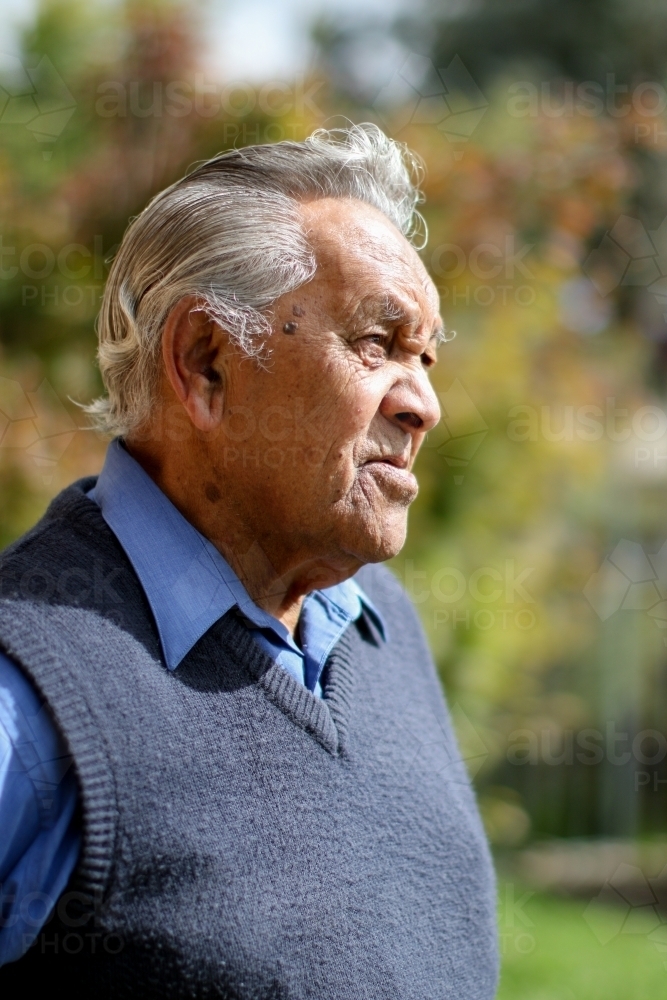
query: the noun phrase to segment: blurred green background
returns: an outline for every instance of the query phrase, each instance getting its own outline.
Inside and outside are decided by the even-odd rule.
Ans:
[[[667,997],[667,193],[667,2],[560,1],[391,3],[252,2],[218,7],[153,0],[54,0],[5,11],[7,46],[0,65],[0,541],[7,545],[35,521],[54,494],[76,477],[99,471],[105,450],[76,407],[100,392],[93,328],[108,266],[126,225],[152,195],[196,162],[230,146],[295,138],[349,121],[375,121],[422,156],[429,241],[422,254],[441,292],[443,316],[458,337],[443,346],[435,380],[444,416],[419,457],[421,491],[412,511],[409,542],[392,566],[414,600],[427,628],[498,863],[503,999],[578,1000]]]

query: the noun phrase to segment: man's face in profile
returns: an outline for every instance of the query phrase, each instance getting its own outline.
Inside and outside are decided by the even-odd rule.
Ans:
[[[410,469],[425,435],[439,420],[439,406],[427,373],[436,360],[436,344],[442,325],[438,311],[438,294],[413,247],[379,211],[356,200],[318,199],[301,205],[302,223],[318,263],[314,279],[274,303],[270,356],[264,367],[231,351],[223,358],[225,397],[210,494],[212,504],[219,490],[233,491],[252,525],[257,544],[266,552],[287,547],[341,563],[360,564],[388,559],[399,551],[405,539],[408,507],[417,494],[417,483]],[[240,424],[247,429],[239,441]]]

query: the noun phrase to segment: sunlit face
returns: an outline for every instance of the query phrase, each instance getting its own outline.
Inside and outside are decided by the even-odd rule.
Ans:
[[[226,491],[233,490],[259,544],[268,552],[284,547],[332,561],[359,564],[384,560],[398,553],[405,539],[408,507],[417,494],[417,483],[411,469],[424,436],[439,420],[439,406],[428,377],[441,327],[437,292],[414,249],[379,211],[354,200],[322,199],[301,206],[304,225],[318,264],[313,280],[275,302],[269,362],[261,369],[251,360],[228,356],[225,363],[225,399],[217,478]]]

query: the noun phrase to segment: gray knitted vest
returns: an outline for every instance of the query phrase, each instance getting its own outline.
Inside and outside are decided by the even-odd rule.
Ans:
[[[4,554],[0,568],[0,646],[24,668],[45,699],[72,753],[80,786],[84,846],[76,874],[35,945],[21,960],[0,970],[2,996],[26,995],[28,987],[84,998],[237,998],[241,1000],[492,1000],[496,983],[493,876],[487,847],[468,781],[456,749],[439,684],[414,611],[388,570],[367,566],[358,579],[388,621],[390,641],[381,644],[363,618],[349,628],[330,656],[324,699],[317,699],[259,649],[236,614],[229,612],[205,634],[173,673],[164,668],[153,618],[133,568],[95,505],[84,496],[94,480],[83,480],[60,494],[39,524]]]

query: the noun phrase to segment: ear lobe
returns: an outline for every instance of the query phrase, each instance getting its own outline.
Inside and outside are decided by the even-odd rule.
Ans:
[[[162,341],[162,350],[166,376],[175,394],[188,414],[194,427],[203,432],[214,430],[222,420],[224,383],[220,361],[223,338],[221,329],[207,314],[194,296],[188,296],[178,302],[169,314],[164,327]]]

